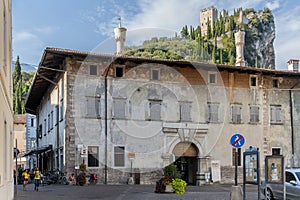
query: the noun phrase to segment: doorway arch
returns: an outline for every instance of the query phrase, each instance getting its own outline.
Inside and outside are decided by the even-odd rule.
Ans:
[[[175,163],[174,163],[177,167],[178,171],[180,172],[181,178],[191,185],[196,185],[196,181],[197,175],[198,166],[197,157],[199,153],[199,151],[197,147],[194,143],[190,142],[178,142],[180,143],[176,144],[172,152],[174,154],[175,158]]]

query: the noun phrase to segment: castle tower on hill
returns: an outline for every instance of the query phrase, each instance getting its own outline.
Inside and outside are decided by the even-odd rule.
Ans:
[[[200,20],[201,34],[202,36],[206,36],[207,35],[208,23],[209,22],[212,28],[213,26],[213,24],[217,21],[218,17],[218,10],[213,6],[210,7],[205,9],[202,9],[200,12]]]

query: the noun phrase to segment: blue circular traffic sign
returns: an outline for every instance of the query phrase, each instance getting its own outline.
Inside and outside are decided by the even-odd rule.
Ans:
[[[235,134],[231,137],[230,141],[231,145],[235,148],[240,148],[244,145],[245,141],[245,138],[240,134]]]

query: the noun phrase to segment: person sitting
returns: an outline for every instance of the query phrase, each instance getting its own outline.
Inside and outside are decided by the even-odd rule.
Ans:
[[[70,177],[69,176],[69,180],[73,183],[71,184],[76,185],[76,179],[74,173],[72,173]]]

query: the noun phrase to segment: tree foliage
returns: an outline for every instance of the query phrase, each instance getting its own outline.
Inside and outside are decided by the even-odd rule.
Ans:
[[[13,79],[13,110],[14,114],[24,114],[25,112],[23,96],[29,91],[32,80],[35,73],[35,71],[28,71],[30,72],[21,71],[21,67],[19,59],[19,55],[15,63],[13,74],[12,73]]]

